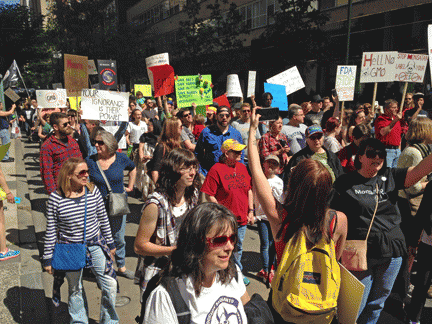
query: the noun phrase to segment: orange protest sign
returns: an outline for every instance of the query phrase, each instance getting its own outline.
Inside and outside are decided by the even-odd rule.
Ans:
[[[67,96],[71,97],[81,96],[81,90],[88,88],[88,57],[84,56],[80,56],[67,54],[64,54],[64,71],[65,87],[67,91]]]

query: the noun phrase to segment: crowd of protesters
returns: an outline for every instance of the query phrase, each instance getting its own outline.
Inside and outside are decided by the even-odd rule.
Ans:
[[[432,264],[427,256],[431,249],[432,214],[428,205],[432,198],[432,187],[428,183],[432,169],[432,126],[430,104],[422,93],[408,93],[403,107],[394,99],[385,100],[383,110],[366,103],[356,105],[354,109],[341,109],[337,96],[324,97],[313,95],[311,101],[290,105],[286,114],[269,121],[259,121],[260,110],[272,107],[273,94],[264,93],[258,107],[254,96],[229,107],[214,103],[205,108],[205,116],[197,113],[196,104],[178,110],[174,97],[144,98],[140,92],[130,98],[129,109],[130,121],[119,123],[80,119],[81,112],[70,108],[40,109],[34,98],[0,113],[0,136],[3,145],[8,142],[10,132],[40,144],[40,174],[49,197],[43,265],[47,272],[69,280],[69,312],[72,323],[83,321],[85,298],[82,283],[82,273],[56,273],[51,266],[55,240],[75,243],[82,240],[82,230],[86,232],[92,269],[103,292],[100,323],[114,323],[119,321],[115,308],[115,280],[118,275],[133,280],[141,287],[141,299],[151,279],[164,269],[178,278],[178,285],[194,308],[191,313],[193,323],[204,322],[206,316],[219,316],[212,307],[224,293],[237,300],[237,312],[244,318],[243,306],[250,300],[245,287],[251,282],[242,273],[243,241],[249,225],[258,224],[262,268],[256,275],[264,281],[271,283],[287,241],[303,226],[308,228],[307,235],[313,244],[317,236],[330,231],[339,259],[346,240],[364,240],[377,203],[377,210],[368,241],[368,271],[352,272],[365,286],[357,323],[376,323],[392,290],[401,296],[409,321],[418,324],[427,295],[431,295]],[[139,257],[135,273],[125,265],[125,234],[126,214],[110,215],[107,198],[112,193],[137,193],[143,203],[142,214],[133,249]],[[176,317],[171,303],[166,306],[167,292],[160,287],[144,299],[142,319],[154,323],[167,323],[166,318]],[[120,127],[112,134],[103,128],[114,124]],[[0,239],[0,259],[8,252]],[[79,215],[86,205],[87,222]],[[20,129],[9,130],[15,118]],[[118,144],[124,136],[127,145],[121,149]],[[12,162],[13,158],[6,155],[1,162]],[[4,220],[0,215],[0,237]],[[190,245],[189,240],[196,240],[196,248]],[[9,196],[11,191],[0,183]],[[123,175],[125,170],[128,174],[126,183]],[[331,224],[319,228],[318,224]]]

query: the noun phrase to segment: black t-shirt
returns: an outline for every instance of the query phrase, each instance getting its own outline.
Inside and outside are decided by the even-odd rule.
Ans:
[[[304,122],[308,127],[313,125],[314,124],[318,125],[319,126],[321,125],[321,121],[323,117],[324,113],[321,111],[317,112],[311,111],[307,113],[304,119]]]
[[[348,220],[348,231],[347,240],[365,240],[376,204],[376,184],[378,184],[379,196],[379,203],[375,218],[368,241],[368,259],[377,259],[402,256],[406,254],[406,249],[404,236],[400,228],[401,217],[397,204],[398,190],[403,189],[407,172],[406,168],[387,168],[380,171],[378,175],[372,178],[365,178],[357,172],[353,172],[342,175],[335,181],[334,186],[336,192],[332,201],[332,208],[344,212]]]

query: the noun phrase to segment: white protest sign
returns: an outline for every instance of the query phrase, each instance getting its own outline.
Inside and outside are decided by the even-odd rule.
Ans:
[[[297,91],[305,87],[305,85],[299,72],[296,66],[295,66],[291,68],[268,79],[267,78],[267,83],[283,85],[286,87],[286,94],[288,95]]]
[[[227,93],[227,97],[238,97],[243,98],[243,96],[240,84],[239,78],[237,74],[231,74],[227,76],[227,84],[226,89]]]
[[[66,108],[67,94],[66,89],[59,89],[55,90],[36,90],[36,97],[38,104],[38,108]]]
[[[362,55],[362,60],[360,78],[360,83],[390,82],[394,82],[395,68],[395,63],[398,52],[394,51],[389,52],[364,52]]]
[[[14,102],[18,101],[20,98],[21,97],[17,94],[10,88],[8,88],[8,89],[4,91],[5,96],[6,95]]]
[[[120,126],[113,126],[101,125],[104,129],[113,135],[115,135],[118,130]],[[124,134],[118,143],[119,148],[122,149],[126,149],[127,147],[126,137]]]
[[[255,95],[256,79],[256,71],[249,71],[248,76],[248,83],[247,94],[247,98],[252,97],[250,96]]]
[[[98,72],[96,67],[95,62],[94,60],[88,60],[88,75],[98,75]]]
[[[123,92],[114,92],[106,90],[97,90],[83,89],[81,95],[81,108],[83,111],[82,119],[84,119],[114,121],[129,121],[128,115],[129,93]]]
[[[356,324],[358,314],[362,299],[365,286],[349,271],[345,267],[339,263],[340,267],[341,283],[337,304],[338,322],[341,324]]]
[[[336,82],[335,86],[337,93],[339,101],[353,101],[354,99],[355,80],[356,76],[356,66],[345,66],[337,65]]]
[[[428,25],[428,50],[430,66],[431,80],[432,78],[432,25]]]
[[[408,82],[413,82],[422,83],[423,81],[428,59],[428,55],[402,53],[398,53],[396,63],[395,81]]]
[[[148,76],[153,89],[154,89],[154,85],[153,74],[149,68],[150,67],[162,65],[169,65],[169,57],[168,53],[164,53],[155,55],[145,58]]]

